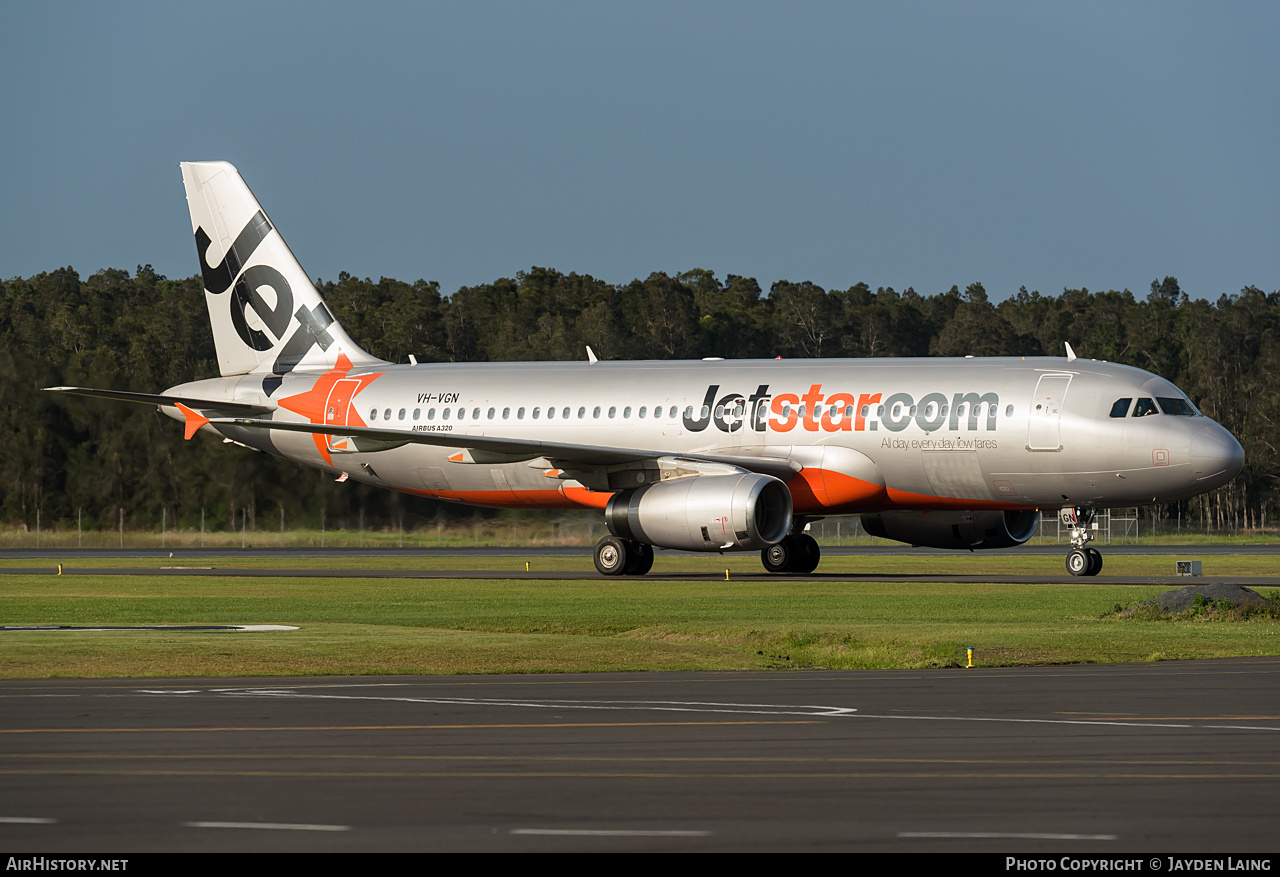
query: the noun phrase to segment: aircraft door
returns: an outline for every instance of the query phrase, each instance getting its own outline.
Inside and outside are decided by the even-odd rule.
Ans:
[[[356,424],[348,423],[354,394],[360,385],[360,380],[340,380],[334,383],[325,405],[325,425],[364,425],[357,420]],[[344,451],[351,450],[349,437],[327,435],[326,441],[330,451]]]
[[[1066,374],[1045,374],[1039,378],[1030,408],[1028,442],[1028,448],[1032,450],[1057,450],[1061,449],[1060,432],[1061,411],[1072,375]]]

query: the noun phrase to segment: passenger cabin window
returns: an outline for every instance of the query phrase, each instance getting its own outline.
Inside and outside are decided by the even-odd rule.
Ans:
[[[517,419],[523,420],[525,413],[525,407],[520,407],[517,411]]]
[[[472,414],[472,419],[480,419],[480,410],[478,407],[473,409]]]
[[[612,406],[608,409],[608,417],[611,419],[615,417],[616,413],[616,407]]]
[[[1132,417],[1140,417],[1158,414],[1159,412],[1154,401],[1149,398],[1139,398],[1136,403],[1133,410]]]
[[[586,411],[585,407],[579,407],[577,414],[578,419],[584,419]]]
[[[539,419],[540,415],[540,407],[535,407],[532,411],[532,419]]]
[[[370,421],[377,421],[377,409],[371,409],[369,416]]]
[[[435,416],[435,408],[429,408],[427,414],[427,420],[434,420]]]
[[[402,408],[398,412],[397,419],[404,420],[406,416],[406,409]]]
[[[1117,399],[1112,405],[1109,416],[1112,418],[1123,418],[1127,416],[1132,401],[1132,397],[1128,397]]]
[[[495,408],[490,407],[488,410],[487,415],[487,419],[492,420],[495,416]]]
[[[384,410],[383,419],[390,420],[392,415],[392,412],[390,408]]]
[[[647,410],[647,406],[642,406],[638,412],[638,416],[641,420],[646,417]]]
[[[595,406],[593,410],[593,415],[592,413],[593,418],[599,418],[601,413],[601,409],[599,406]]]
[[[631,406],[624,407],[623,416],[624,419],[631,417]]]
[[[553,407],[549,407],[547,413],[548,419],[554,419],[556,415],[556,409]]]
[[[446,420],[450,419],[451,409],[445,408],[442,411],[442,419]]]
[[[415,408],[412,417],[415,422],[420,419],[421,412],[421,408]]]
[[[511,409],[508,407],[504,407],[502,414],[502,419],[509,419]]]
[[[1193,406],[1186,400],[1181,398],[1163,397],[1157,397],[1157,401],[1162,412],[1167,415],[1178,416],[1195,416],[1197,412]]]

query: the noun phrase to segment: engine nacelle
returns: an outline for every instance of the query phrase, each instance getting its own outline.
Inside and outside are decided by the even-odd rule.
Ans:
[[[756,473],[693,476],[651,484],[613,495],[606,508],[605,517],[610,532],[617,537],[668,548],[703,551],[758,550],[780,542],[791,528],[793,508],[790,491],[780,479]]]
[[[1023,544],[1035,533],[1040,514],[1032,509],[1019,511],[947,512],[934,511],[888,512],[861,515],[862,527],[868,534],[920,546],[948,549],[988,549],[1012,547]]]

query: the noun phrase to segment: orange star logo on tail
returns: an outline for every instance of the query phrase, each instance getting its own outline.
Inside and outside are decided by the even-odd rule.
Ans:
[[[334,368],[326,372],[318,378],[310,389],[302,393],[279,399],[279,406],[301,415],[314,424],[339,425],[364,427],[368,424],[360,417],[354,406],[354,400],[357,394],[385,372],[346,378],[353,365],[345,353],[340,353]],[[332,466],[329,443],[331,436],[316,434],[312,436],[319,452],[326,463]]]

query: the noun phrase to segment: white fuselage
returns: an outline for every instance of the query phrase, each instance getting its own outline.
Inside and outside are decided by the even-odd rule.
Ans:
[[[1225,483],[1242,467],[1240,444],[1225,429],[1199,413],[1110,416],[1117,399],[1186,398],[1169,381],[1135,368],[1091,360],[1048,358],[805,360],[390,365],[287,373],[267,397],[261,376],[232,377],[184,384],[170,393],[275,406],[274,421],[304,421],[458,437],[457,447],[407,444],[363,451],[342,438],[226,426],[204,426],[238,442],[369,483],[437,498],[495,507],[599,507],[624,471],[646,467],[645,461],[557,467],[555,453],[515,459],[460,452],[469,436],[500,437],[654,452],[790,459],[804,468],[789,482],[797,514],[844,514],[891,509],[1099,508],[1181,500]]]

